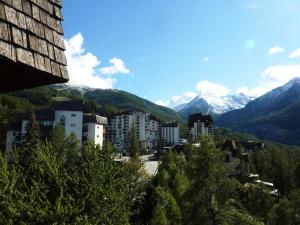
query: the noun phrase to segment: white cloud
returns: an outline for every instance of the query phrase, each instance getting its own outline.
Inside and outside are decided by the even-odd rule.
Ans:
[[[173,108],[176,106],[189,102],[195,98],[198,94],[195,92],[187,92],[181,95],[171,97],[170,100],[166,101],[160,100],[154,102],[159,105],[168,107]]]
[[[293,58],[297,58],[300,57],[300,48],[297,49],[291,53],[289,57],[293,59]]]
[[[196,91],[192,92],[187,92],[181,95],[171,97],[168,101],[159,100],[155,102],[156,104],[173,108],[179,105],[190,102],[191,101],[198,96],[202,97],[207,99],[216,98],[228,95],[231,91],[231,90],[224,86],[220,84],[218,84],[205,80],[198,82],[196,86]]]
[[[245,86],[240,88],[239,88],[235,91],[239,94],[244,94],[248,96],[254,97],[258,97],[266,93],[269,90],[267,90],[263,87],[258,87],[260,86],[251,89],[251,88]]]
[[[169,101],[158,100],[154,102],[156,104],[162,106],[168,107],[169,105]]]
[[[261,81],[268,89],[272,89],[280,86],[286,83],[292,79],[296,77],[300,77],[300,65],[281,65],[277,66],[269,67],[263,71],[261,75],[262,79],[262,81]]]
[[[280,65],[278,66],[274,66],[266,68],[261,74],[261,77],[257,87],[254,88],[242,87],[238,89],[237,90],[238,93],[243,93],[254,97],[258,97],[275,88],[279,87],[283,85],[292,79],[296,77],[300,77],[300,65]]]
[[[65,39],[66,51],[65,53],[67,58],[68,64],[68,70],[70,79],[69,83],[73,85],[80,85],[87,86],[93,88],[109,89],[114,87],[113,86],[117,80],[111,76],[101,73],[101,69],[99,67],[101,63],[100,59],[92,53],[88,52],[84,49],[84,38],[82,34],[78,33],[70,39],[66,40]],[[111,71],[118,73],[129,73],[129,70],[125,68],[122,59],[114,58],[110,60],[111,64],[112,62]]]
[[[203,59],[204,64],[205,63],[209,61],[210,59],[210,57],[206,57],[204,58]]]
[[[130,72],[130,70],[126,68],[126,67],[122,59],[118,58],[114,58],[109,61],[112,65],[108,67],[101,68],[100,71],[102,74],[109,75],[119,74],[120,73],[125,74],[129,74]]]
[[[239,94],[242,93],[249,96],[254,97],[258,97],[270,91],[275,88],[279,87],[285,84],[291,80],[296,77],[300,77],[300,65],[280,65],[276,66],[272,66],[265,69],[261,74],[260,79],[254,89],[247,86],[240,87],[234,91]],[[229,95],[233,93],[233,91],[227,87],[221,84],[214,83],[206,80],[204,80],[197,83],[195,92],[187,92],[182,95],[178,96],[173,96],[170,100],[166,101],[159,100],[155,103],[172,108],[173,108],[184,103],[187,103],[194,99],[197,95],[198,96],[202,97],[209,101],[217,102],[221,97]]]
[[[275,55],[276,54],[285,52],[285,49],[279,46],[275,46],[271,48],[270,48],[268,52],[269,55]]]
[[[196,88],[198,92],[201,97],[211,97],[209,96],[220,97],[225,96],[229,94],[231,90],[224,86],[220,84],[210,82],[210,81],[205,80],[203,81],[198,82]]]

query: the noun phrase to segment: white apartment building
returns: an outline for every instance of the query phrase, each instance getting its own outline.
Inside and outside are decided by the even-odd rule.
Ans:
[[[105,140],[106,132],[106,127],[108,123],[108,121],[106,117],[102,117],[97,115],[88,114],[84,114],[83,131],[82,137],[83,143],[85,143],[89,140],[93,142],[94,142],[95,145],[99,145],[102,147]]]
[[[83,112],[81,111],[58,110],[56,110],[54,111],[55,115],[55,119],[53,124],[60,124],[64,127],[66,136],[70,136],[71,133],[74,133],[76,136],[77,140],[79,140],[81,146],[82,142],[82,138],[83,120]]]
[[[109,118],[109,124],[108,128],[109,132],[109,138],[115,148],[121,152],[124,151],[128,151],[129,147],[130,137],[130,132],[134,126],[136,136],[139,143],[141,147],[146,148],[147,139],[146,134],[146,119],[149,114],[144,112],[138,111],[129,111],[116,114],[113,117]]]
[[[212,117],[209,115],[203,115],[200,113],[198,114],[194,114],[189,116],[189,135],[191,140],[194,141],[198,140],[199,137],[203,135],[213,135],[213,127],[214,125]]]
[[[88,114],[83,113],[83,103],[79,101],[68,101],[58,103],[52,108],[38,111],[35,113],[36,119],[40,125],[41,137],[42,139],[48,137],[50,133],[53,129],[56,124],[61,124],[64,128],[66,137],[73,133],[75,134],[77,139],[81,146],[89,140],[93,142],[97,145],[103,146],[105,139],[106,127],[108,123],[107,118],[96,115]],[[30,115],[26,114],[20,114],[17,119],[17,123],[16,123],[7,131],[6,140],[6,157],[10,157],[9,156],[14,145],[20,145],[24,139],[26,132],[26,128],[29,121]]]
[[[180,140],[180,131],[178,123],[166,124],[162,125],[162,122],[157,118],[149,113],[140,111],[129,111],[116,114],[109,119],[109,138],[112,143],[117,150],[121,152],[128,152],[129,148],[130,138],[130,130],[134,127],[136,132],[136,136],[139,142],[141,148],[148,150],[155,150],[158,145],[158,143],[161,139],[165,140],[165,143],[169,145],[175,145],[179,144]],[[165,134],[162,137],[162,132]]]
[[[160,139],[161,135],[161,123],[159,119],[149,113],[148,113],[146,117],[146,125],[145,130],[146,128],[146,134],[147,148],[150,149],[154,149],[157,147],[159,139]]]
[[[163,139],[165,141],[166,145],[176,145],[180,144],[180,127],[178,123],[172,122],[174,123],[167,123],[162,125],[161,130],[161,139]]]

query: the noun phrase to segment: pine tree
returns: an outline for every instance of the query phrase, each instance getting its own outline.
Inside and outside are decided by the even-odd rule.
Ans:
[[[36,118],[35,114],[32,114],[30,119],[27,125],[26,130],[25,136],[24,139],[24,146],[27,148],[33,148],[39,144],[40,142],[40,127]]]
[[[300,188],[300,163],[298,163],[294,171],[294,182],[296,187],[299,188]]]
[[[293,184],[293,172],[291,168],[288,164],[288,162],[287,160],[283,158],[284,159],[279,159],[274,171],[274,185],[278,190],[280,195],[283,196],[288,194],[291,192]]]
[[[293,221],[293,210],[291,202],[286,198],[285,197],[279,201],[279,203],[274,206],[270,212],[267,217],[267,224],[276,225],[295,225],[295,223]]]
[[[151,225],[169,225],[166,215],[166,213],[164,209],[159,205],[157,205],[154,209],[152,219],[151,221]]]
[[[65,131],[63,126],[59,124],[56,124],[53,129],[50,136],[50,143],[53,147],[53,149],[60,161],[64,160],[66,156],[67,152],[67,143],[65,135]]]
[[[133,125],[130,132],[130,157],[133,159],[139,159],[140,154],[140,150],[138,141],[136,135],[136,130],[134,125]]]
[[[13,149],[12,154],[12,161],[24,167],[29,166],[31,158],[32,157],[33,157],[34,152],[39,144],[41,143],[40,138],[40,128],[38,122],[37,122],[35,114],[32,114],[32,115],[26,126],[26,131],[25,136],[21,137],[22,141],[21,146],[18,148]]]
[[[200,220],[204,224],[209,224],[216,225],[221,224],[222,220],[223,220],[222,215],[225,208],[228,197],[227,189],[228,185],[226,170],[224,168],[222,154],[217,149],[211,137],[203,137],[201,140],[201,147],[192,149],[191,156],[189,163],[189,175],[191,182],[191,186],[186,195],[186,203],[184,212],[185,224],[192,225],[198,225]]]

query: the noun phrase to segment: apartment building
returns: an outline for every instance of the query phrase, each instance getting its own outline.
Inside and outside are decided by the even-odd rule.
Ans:
[[[189,116],[188,126],[189,128],[189,134],[190,140],[195,141],[200,137],[203,135],[213,135],[213,133],[214,123],[212,118],[211,115],[204,115],[201,113],[197,113],[199,114],[194,114]]]
[[[168,146],[173,145],[179,145],[180,143],[180,127],[178,123],[174,122],[170,123],[166,123],[161,126],[161,138]]]
[[[106,140],[107,129],[108,121],[106,117],[102,117],[98,115],[88,114],[84,114],[83,121],[83,128],[82,141],[84,145],[88,140],[89,140],[93,142],[97,145],[103,146],[103,144]]]
[[[127,152],[129,149],[130,137],[130,133],[133,127],[135,129],[136,135],[141,149],[148,150],[154,150],[157,148],[159,140],[163,139],[170,145],[175,145],[180,142],[179,125],[175,123],[169,124],[163,124],[159,119],[147,112],[139,111],[129,111],[125,112],[118,113],[109,118],[109,138],[112,143],[117,150],[121,152]]]
[[[146,121],[149,114],[141,111],[125,111],[127,112],[118,113],[113,116],[109,119],[109,124],[108,128],[109,132],[109,139],[117,150],[122,151],[128,151],[129,147],[130,137],[130,133],[134,127],[135,131],[135,135],[139,143],[141,148],[146,148],[147,141],[146,134]]]
[[[84,104],[80,101],[67,101],[65,102],[61,102],[54,104],[52,108],[41,110],[35,112],[35,117],[40,127],[40,135],[42,139],[49,137],[50,133],[53,129],[56,124],[59,124],[63,126],[65,131],[65,135],[68,136],[72,133],[74,133],[81,146],[89,140],[93,142],[97,145],[102,146],[105,140],[106,129],[108,122],[106,117],[84,113]],[[27,125],[30,119],[31,115],[23,113],[18,115],[17,116],[17,122],[10,127],[7,132],[6,139],[6,156],[9,156],[12,149],[14,145],[20,145],[24,140],[26,132]]]

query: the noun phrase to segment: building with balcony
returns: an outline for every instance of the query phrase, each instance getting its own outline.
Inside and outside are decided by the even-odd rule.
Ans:
[[[175,145],[179,145],[180,143],[180,127],[178,123],[174,122],[170,123],[166,123],[162,124],[161,129],[161,138],[165,143],[166,145],[170,146]]]
[[[109,138],[112,143],[117,150],[121,152],[128,152],[130,147],[129,145],[130,141],[130,131],[134,128],[136,133],[135,134],[139,143],[141,149],[146,150],[144,151],[156,150],[158,145],[159,141],[164,140],[165,144],[174,145],[179,144],[180,141],[179,126],[177,123],[166,124],[159,120],[158,118],[147,112],[139,111],[129,111],[125,112],[118,113],[109,118]],[[161,133],[164,132],[164,135]]]
[[[138,141],[141,148],[147,148],[146,127],[146,121],[149,114],[141,111],[125,111],[127,112],[117,113],[109,118],[109,124],[108,128],[109,132],[109,139],[117,150],[121,152],[125,151],[125,152],[129,150],[130,136],[130,131],[134,128],[136,137]]]
[[[105,139],[107,123],[107,118],[96,115],[84,113],[83,107],[84,105],[82,101],[67,101],[65,102],[58,102],[54,104],[52,108],[40,110],[35,113],[35,118],[39,124],[40,128],[40,135],[41,139],[46,139],[50,134],[56,124],[59,124],[63,126],[65,131],[65,135],[68,136],[72,133],[74,133],[81,146],[89,140],[98,145],[103,146]],[[26,133],[27,124],[30,120],[31,114],[22,113],[22,114],[17,115],[17,122],[11,126],[7,132],[6,139],[6,155],[8,158],[10,154],[13,147],[21,144],[24,140]]]
[[[103,146],[103,144],[106,140],[106,136],[107,130],[108,121],[106,117],[102,117],[98,115],[88,114],[84,114],[83,119],[83,127],[82,140],[84,144],[88,141],[92,141],[94,144],[98,145]]]
[[[189,137],[191,141],[196,141],[200,137],[203,135],[213,135],[214,123],[213,119],[212,119],[211,115],[204,115],[201,113],[197,113],[199,114],[194,114],[189,116],[188,124],[189,132]]]

